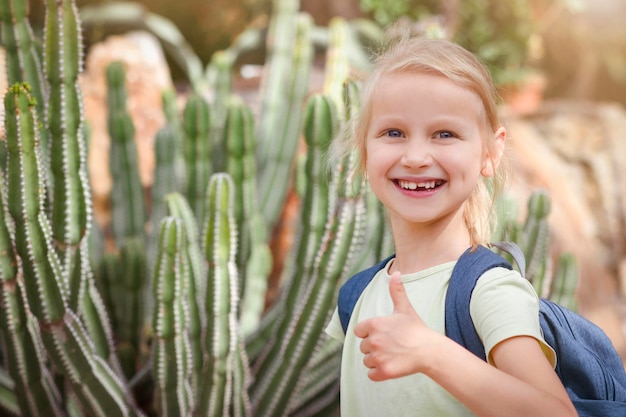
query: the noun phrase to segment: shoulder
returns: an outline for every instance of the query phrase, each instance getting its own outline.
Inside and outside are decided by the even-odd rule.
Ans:
[[[498,291],[524,293],[538,299],[536,292],[532,284],[526,278],[522,277],[518,271],[501,267],[497,267],[489,270],[484,273],[477,282],[473,295],[476,296],[483,292]]]
[[[539,324],[539,298],[532,284],[517,272],[503,268],[495,268],[486,272],[478,281],[470,302],[470,313],[478,333],[484,345],[487,356],[491,362],[490,352],[498,343],[516,336],[529,336],[537,340],[543,352],[550,362],[555,363],[554,351],[545,343]]]
[[[338,311],[336,308],[330,320],[325,329],[325,333],[329,336],[338,341],[343,342],[345,337],[339,317]]]
[[[532,284],[516,271],[498,267],[487,271],[480,277],[472,294],[470,301],[470,309],[472,313],[482,314],[495,314],[499,312],[510,310],[516,310],[520,313],[538,317],[539,305],[539,298]]]

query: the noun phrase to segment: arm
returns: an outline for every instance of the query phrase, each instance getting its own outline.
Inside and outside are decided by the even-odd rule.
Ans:
[[[380,381],[420,372],[427,375],[457,398],[478,416],[561,416],[568,417],[577,415],[563,387],[535,339],[528,337],[515,337],[499,343],[491,352],[496,368],[481,360],[450,339],[428,328],[422,321],[410,304],[398,274],[394,273],[390,283],[390,291],[395,307],[392,316],[375,318],[356,324],[355,335],[362,338],[361,351],[365,354],[364,363],[369,369],[369,379]]]

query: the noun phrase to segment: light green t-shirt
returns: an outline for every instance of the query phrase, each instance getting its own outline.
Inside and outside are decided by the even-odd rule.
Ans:
[[[425,375],[417,374],[380,382],[372,382],[367,375],[368,370],[363,364],[363,355],[358,348],[361,340],[354,335],[354,327],[356,323],[369,318],[391,315],[393,307],[388,288],[390,276],[386,265],[374,278],[364,291],[355,306],[345,338],[336,310],[326,330],[330,336],[344,343],[342,356],[341,379],[341,417],[406,417],[413,416],[436,417],[460,417],[473,415],[468,409],[445,390]],[[546,355],[554,366],[556,360],[554,352],[543,340],[538,317],[538,298],[531,284],[516,272],[501,268],[495,268],[486,272],[479,280],[473,292],[470,304],[470,313],[489,359],[491,349],[499,342],[514,336],[526,335],[536,338],[541,344]],[[401,276],[411,303],[427,326],[441,333],[445,333],[444,313],[446,290],[456,261],[443,264],[415,273]]]

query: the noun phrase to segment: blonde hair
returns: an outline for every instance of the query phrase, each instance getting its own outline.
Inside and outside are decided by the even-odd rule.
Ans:
[[[404,36],[394,40],[374,61],[374,68],[361,88],[360,109],[348,125],[349,131],[344,137],[344,141],[333,152],[337,156],[354,150],[355,144],[360,156],[360,160],[357,169],[363,174],[367,162],[366,145],[366,136],[371,121],[372,101],[381,78],[393,73],[428,73],[444,77],[458,85],[475,93],[482,103],[487,129],[494,134],[501,126],[497,110],[498,95],[489,72],[476,56],[457,44],[444,39],[430,39]],[[501,162],[498,167],[494,167],[495,174],[492,179],[492,184],[486,185],[486,178],[479,182],[476,188],[467,201],[464,220],[470,234],[472,246],[489,243],[496,219],[491,213],[495,199],[504,186],[506,170]],[[489,154],[494,155],[495,135],[489,135],[483,140]]]

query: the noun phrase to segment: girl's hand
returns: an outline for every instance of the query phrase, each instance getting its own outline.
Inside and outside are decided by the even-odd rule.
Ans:
[[[425,347],[431,346],[445,337],[428,328],[411,305],[398,272],[394,272],[391,277],[389,288],[394,307],[393,313],[386,317],[378,317],[362,321],[356,325],[354,331],[356,336],[363,339],[359,347],[364,356],[363,363],[369,370],[368,375],[371,380],[378,381],[400,377],[415,373],[422,372],[426,363]]]

